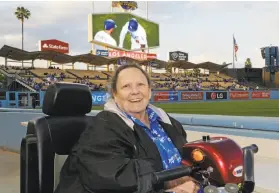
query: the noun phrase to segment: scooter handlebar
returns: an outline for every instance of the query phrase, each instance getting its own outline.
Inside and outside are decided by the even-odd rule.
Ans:
[[[181,166],[180,166],[173,169],[166,170],[158,172],[154,172],[153,175],[153,184],[157,184],[172,180],[177,179],[184,176],[189,176],[193,173],[192,172],[196,171],[200,169],[199,167]],[[258,152],[258,146],[254,144],[251,145],[243,148],[242,147],[243,153],[244,151],[246,155],[244,159],[246,158],[244,165],[246,172],[244,173],[248,173],[247,177],[250,182],[254,182],[253,177],[253,170],[252,168],[248,168],[248,164],[251,165],[253,160],[253,154]],[[245,152],[251,152],[251,157],[246,154],[249,154]],[[254,187],[250,187],[251,190]]]
[[[153,173],[154,175],[154,179],[153,183],[156,184],[158,184],[167,181],[176,179],[185,176],[189,176],[196,168],[194,167],[184,166],[180,166],[176,168]]]
[[[257,153],[258,151],[259,150],[257,145],[256,144],[252,144],[252,145],[241,148],[244,150],[247,149],[252,151],[253,153]]]

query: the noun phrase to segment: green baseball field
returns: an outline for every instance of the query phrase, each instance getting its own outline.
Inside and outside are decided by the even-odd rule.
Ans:
[[[237,101],[215,102],[204,102],[180,103],[154,104],[163,109],[167,112],[170,113],[193,114],[199,114],[220,115],[224,115],[247,116],[252,116],[275,117],[279,117],[279,100],[252,100],[248,101]],[[104,106],[94,106],[92,110],[102,110]]]

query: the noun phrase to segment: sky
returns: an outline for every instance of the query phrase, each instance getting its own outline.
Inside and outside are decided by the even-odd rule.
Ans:
[[[181,51],[189,53],[189,62],[198,63],[208,61],[220,64],[224,62],[228,63],[232,63],[233,59],[233,33],[237,42],[239,49],[237,53],[238,62],[235,62],[236,67],[244,67],[245,60],[250,57],[253,67],[258,68],[264,67],[264,60],[261,56],[260,48],[266,46],[274,45],[279,46],[279,5],[278,1],[250,1],[246,2],[236,1],[218,1],[214,2],[206,1],[202,2],[194,1],[149,1],[148,6],[148,19],[160,24],[160,47],[151,51],[158,54],[158,59],[168,61],[168,51]],[[38,41],[46,39],[57,39],[63,41],[68,42],[70,46],[70,55],[84,54],[90,51],[91,45],[88,41],[88,14],[110,12],[110,1],[96,1],[93,3],[89,1],[58,1],[40,2],[9,1],[0,3],[0,47],[6,45],[21,48],[21,24],[14,14],[17,6],[23,6],[31,11],[31,18],[24,23],[24,49],[28,51],[38,51]],[[139,8],[131,13],[144,17],[146,17],[146,2],[137,1]],[[45,61],[36,60],[35,65],[46,65]],[[4,64],[4,58],[0,58],[0,64]],[[82,64],[77,67],[84,68]]]

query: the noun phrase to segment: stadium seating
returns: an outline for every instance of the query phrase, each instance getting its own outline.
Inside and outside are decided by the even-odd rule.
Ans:
[[[57,78],[60,78],[60,75],[63,74],[65,75],[65,78],[69,78],[72,79],[77,78],[74,75],[70,74],[63,70],[59,69],[49,69],[39,68],[35,68],[37,69],[29,70],[36,76],[42,78],[46,78],[48,74],[49,75],[53,75]]]
[[[75,69],[68,69],[64,70],[56,68],[26,68],[22,69],[21,67],[6,67],[2,66],[1,69],[10,74],[16,74],[22,78],[20,79],[36,90],[46,90],[48,86],[56,82],[61,82],[76,83],[85,84],[89,86],[91,90],[106,90],[112,76],[114,72],[110,71],[79,70]],[[238,83],[237,80],[224,74],[211,73],[207,75],[205,74],[194,75],[193,71],[188,71],[185,73],[150,73],[150,77],[152,81],[152,86],[153,90],[214,90],[243,89],[248,89],[248,87],[241,83]]]
[[[107,75],[106,75],[103,73],[99,71],[87,70],[65,70],[68,72],[76,76],[77,77],[81,78],[88,77],[90,79],[96,79],[96,77],[99,77],[101,79],[107,79]]]

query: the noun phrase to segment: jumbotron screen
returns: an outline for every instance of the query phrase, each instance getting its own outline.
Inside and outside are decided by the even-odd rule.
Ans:
[[[99,45],[120,48],[128,50],[139,50],[143,48],[152,48],[159,47],[159,24],[154,22],[129,13],[111,13],[107,14],[90,14],[88,17],[88,41]]]

